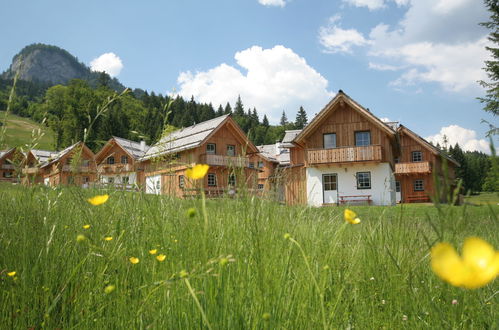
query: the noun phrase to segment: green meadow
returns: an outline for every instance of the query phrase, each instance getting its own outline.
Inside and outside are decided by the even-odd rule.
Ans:
[[[17,116],[10,113],[6,115],[5,111],[0,111],[0,122],[6,121],[5,134],[2,141],[7,148],[16,147],[21,147],[25,145],[27,141],[31,141],[31,143],[36,140],[37,145],[31,148],[40,149],[53,150],[54,134],[52,130],[30,119]],[[44,135],[38,136],[38,129]],[[34,132],[35,136],[32,136]],[[1,125],[0,129],[2,129]]]
[[[459,249],[466,237],[479,236],[498,248],[499,244],[498,206],[405,205],[393,207],[351,207],[363,221],[356,225],[345,223],[342,207],[312,208],[299,206],[291,207],[249,196],[206,201],[206,220],[201,200],[180,200],[159,196],[112,191],[107,203],[97,206],[88,203],[86,199],[103,192],[73,188],[22,187],[0,184],[0,329],[47,328],[71,329],[138,328],[167,329],[207,328],[216,329],[414,329],[499,329],[498,281],[476,290],[466,290],[448,285],[435,276],[430,267],[429,250],[436,242],[447,241]],[[167,256],[161,263],[156,257],[160,254]],[[129,259],[133,257],[140,261],[134,264]]]

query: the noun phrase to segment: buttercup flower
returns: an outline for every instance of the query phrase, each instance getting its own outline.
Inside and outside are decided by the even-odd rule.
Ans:
[[[455,249],[449,243],[439,243],[431,249],[431,266],[436,275],[445,281],[455,286],[471,289],[479,288],[484,286],[495,279],[499,272],[499,252],[494,249],[488,242],[476,237],[470,237],[465,240],[462,251],[462,257],[458,255]]]
[[[152,249],[148,251],[150,252],[149,253],[152,255],[156,254],[157,253],[157,249]]]
[[[104,292],[107,294],[109,294],[114,291],[116,287],[114,286],[116,285],[109,285],[105,287]]]
[[[6,274],[10,277],[12,277],[16,275],[16,271],[11,271],[13,272],[9,272]]]
[[[85,229],[89,229],[91,226],[88,224],[82,226],[84,230]]]
[[[345,209],[344,213],[344,217],[345,221],[350,223],[351,224],[357,224],[361,222],[361,221],[357,216],[357,215],[354,211],[347,209]]]
[[[162,254],[158,254],[160,255],[156,256],[156,258],[159,262],[163,262],[166,258],[166,255]]]
[[[140,259],[136,257],[130,257],[129,260],[132,264],[138,264],[140,261]]]
[[[188,177],[195,180],[202,179],[206,175],[209,168],[209,165],[203,164],[198,164],[193,167],[188,169],[187,169],[185,173],[187,177]]]
[[[81,235],[77,235],[77,239],[76,237],[77,242],[82,242],[86,240],[86,237],[85,236],[80,234]]]
[[[105,242],[106,241],[110,241],[113,240],[113,237],[109,236],[108,236],[104,237]]]
[[[97,195],[93,197],[88,199],[88,202],[91,204],[95,206],[100,205],[108,201],[109,195],[107,194],[103,195]]]

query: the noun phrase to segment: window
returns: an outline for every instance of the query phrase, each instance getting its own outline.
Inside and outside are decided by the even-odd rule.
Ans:
[[[395,184],[396,192],[401,192],[401,190],[400,181],[395,181]]]
[[[122,155],[121,158],[121,164],[128,164],[128,156],[124,155]]]
[[[413,184],[414,188],[414,191],[424,191],[424,181],[421,179],[416,179],[418,180],[414,180]]]
[[[327,174],[323,175],[323,183],[324,191],[333,191],[337,190],[337,175],[335,174]]]
[[[414,151],[410,154],[412,154],[412,162],[419,162],[423,161],[423,159],[422,152],[420,151]]]
[[[114,156],[111,156],[107,158],[107,164],[111,164],[109,165],[115,164],[115,160]]]
[[[371,177],[370,172],[358,172],[356,173],[357,183],[357,189],[371,189]]]
[[[159,177],[156,182],[156,189],[158,192],[161,188],[161,180]]]
[[[83,184],[86,184],[90,182],[89,177],[87,176],[85,176],[82,178]]]
[[[107,179],[108,183],[112,184],[113,182],[114,184],[114,177],[108,177],[108,181]]]
[[[124,176],[123,178],[122,176],[122,184],[128,184],[129,182],[129,178],[128,176]]]
[[[368,131],[358,131],[360,132],[355,132],[355,146],[367,146],[371,144],[370,136],[370,132]]]
[[[208,143],[206,147],[206,153],[209,154],[216,154],[216,144],[212,143]]]
[[[264,184],[258,184],[258,188],[259,190],[263,190],[264,188]]]
[[[264,166],[264,162],[262,161],[258,161],[258,168],[263,168]]]
[[[323,145],[324,149],[335,148],[336,148],[336,134],[334,133],[326,133],[328,134],[323,134]]]
[[[235,186],[236,184],[236,177],[234,173],[230,173],[232,174],[229,174],[228,179],[228,185],[231,186]]]
[[[394,160],[395,163],[400,163],[400,157],[396,157]]]
[[[249,168],[254,168],[255,166],[254,162],[249,162]]]
[[[90,163],[90,160],[86,159],[85,158],[82,162],[82,166],[85,167],[89,167]]]
[[[185,187],[185,180],[184,175],[180,175],[179,178],[179,187],[182,189],[186,188]]]
[[[69,165],[71,165],[72,159],[73,158],[67,158],[66,160],[66,164]]]
[[[208,173],[207,179],[208,181],[208,186],[211,187],[216,187],[217,185],[217,181],[216,174],[214,173]]]
[[[13,176],[13,172],[3,172],[3,177],[6,178],[12,178]]]
[[[235,156],[235,146],[233,145],[227,145],[227,156]]]

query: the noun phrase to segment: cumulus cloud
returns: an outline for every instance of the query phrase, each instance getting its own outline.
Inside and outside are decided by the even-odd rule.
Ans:
[[[290,49],[283,46],[278,45],[270,49],[254,46],[235,54],[235,59],[239,67],[236,67],[223,63],[209,70],[193,73],[189,71],[180,73],[177,80],[179,87],[178,94],[186,98],[193,96],[200,102],[210,102],[216,106],[230,102],[233,106],[239,94],[245,107],[255,107],[260,115],[266,114],[271,122],[277,122],[284,109],[290,119],[302,105],[310,113],[318,112],[329,100],[334,95],[327,90],[328,81],[313,68],[309,66],[305,60]]]
[[[439,133],[425,138],[425,139],[436,145],[438,143],[442,146],[446,145],[449,146],[454,146],[457,142],[461,148],[465,151],[479,151],[487,153],[490,153],[490,146],[488,141],[484,139],[478,139],[477,134],[474,130],[464,128],[457,125],[451,125],[446,127],[442,127]]]
[[[361,33],[355,29],[345,29],[341,28],[338,22],[341,18],[338,14],[329,19],[329,25],[320,28],[319,33],[319,41],[324,47],[324,51],[330,53],[351,53],[354,46],[363,46],[369,43]]]
[[[391,2],[388,0],[342,0],[345,2],[353,6],[358,7],[365,7],[369,9],[371,11],[380,9],[385,8],[388,2]],[[408,4],[410,0],[391,0],[394,2],[399,6],[407,5]],[[447,0],[443,0],[441,1],[445,1]]]
[[[259,3],[266,6],[276,6],[283,7],[286,5],[286,1],[284,0],[258,0]]]
[[[90,62],[90,66],[92,71],[106,72],[108,74],[112,77],[118,76],[124,66],[120,58],[114,53],[110,52],[111,53],[105,53],[94,59]]]

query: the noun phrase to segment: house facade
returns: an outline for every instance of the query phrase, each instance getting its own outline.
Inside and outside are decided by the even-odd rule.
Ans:
[[[406,127],[401,124],[397,129],[400,146],[400,156],[395,159],[396,196],[397,202],[407,203],[418,202],[431,202],[431,197],[435,197],[436,190],[435,183],[435,179],[439,182],[442,189],[438,198],[445,202],[448,192],[447,187],[453,188],[455,179],[455,168],[460,165],[454,160],[446,155],[440,150]]]
[[[285,187],[285,197],[288,204],[305,203],[312,206],[337,205],[355,203],[365,203],[375,205],[395,205],[395,196],[394,163],[397,142],[395,131],[340,90],[337,94],[315,118],[302,130],[291,132],[282,142],[290,148],[290,160]]]
[[[109,186],[121,189],[130,190],[140,187],[144,184],[145,177],[144,174],[144,168],[139,160],[144,156],[149,147],[144,141],[138,142],[133,141],[117,137],[112,137],[95,156],[95,161],[97,166],[98,180],[101,185],[105,186]]]
[[[234,120],[230,116],[226,115],[188,127],[174,131],[166,135],[157,143],[149,149],[141,160],[145,168],[145,192],[153,194],[165,194],[178,197],[188,197],[199,193],[200,188],[203,188],[208,196],[216,196],[235,193],[237,189],[243,187],[254,190],[257,186],[257,169],[250,167],[249,157],[259,152],[257,148],[252,144]],[[198,163],[206,164],[210,166],[208,173],[202,182],[194,182],[186,177],[185,170]]]
[[[16,167],[21,166],[24,159],[24,155],[15,148],[11,148],[11,149],[0,151],[0,182],[5,182],[14,183],[19,181],[19,176]]]

